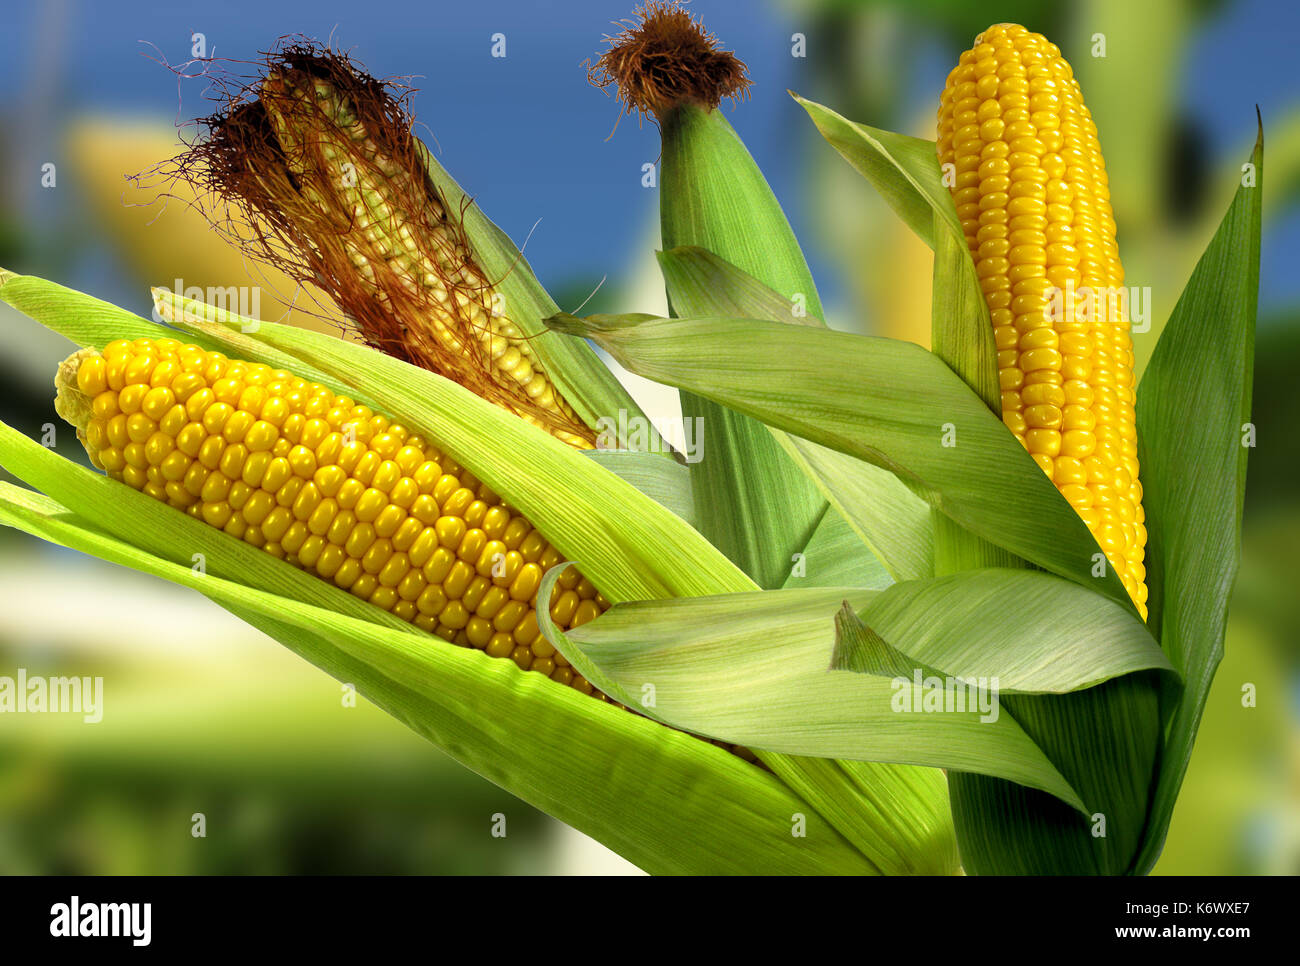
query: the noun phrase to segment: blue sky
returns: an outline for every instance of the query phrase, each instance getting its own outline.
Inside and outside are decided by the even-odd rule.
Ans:
[[[117,4],[48,0],[8,11],[0,40],[0,106],[9,112],[47,83],[42,101],[54,116],[89,110],[171,117],[206,113],[202,81],[185,82],[178,105],[177,87],[143,41],[152,42],[173,63],[188,58],[191,32],[201,31],[217,56],[250,59],[281,35],[297,32],[336,40],[377,76],[417,72],[416,113],[436,143],[441,161],[518,242],[540,218],[526,253],[545,283],[556,285],[622,271],[652,216],[656,199],[640,183],[641,165],[659,154],[656,130],[627,118],[607,141],[619,110],[613,101],[589,86],[581,63],[600,49],[600,35],[631,10],[631,0],[563,0],[448,2],[304,0],[224,3],[140,2]],[[1186,65],[1186,101],[1218,149],[1242,151],[1251,136],[1253,105],[1259,101],[1267,121],[1300,94],[1294,71],[1294,45],[1300,37],[1300,4],[1271,0],[1248,0],[1231,6],[1204,31]],[[752,101],[729,115],[769,178],[802,239],[815,238],[798,181],[806,117],[783,91],[808,87],[809,62],[789,56],[790,34],[799,27],[787,4],[697,0],[691,7],[728,46],[742,53],[755,80]],[[1300,250],[1300,214],[1275,227],[1266,240],[1262,280],[1265,306],[1300,302],[1300,274],[1292,270]],[[951,55],[935,45],[934,56],[917,59],[909,90],[939,90]],[[833,270],[809,245],[820,284],[834,296]],[[508,57],[491,58],[491,36],[505,33]],[[54,136],[36,123],[35,140]]]

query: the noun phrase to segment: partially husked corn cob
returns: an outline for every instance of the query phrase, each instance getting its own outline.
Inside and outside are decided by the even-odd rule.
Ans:
[[[526,519],[427,441],[352,400],[286,372],[165,339],[142,339],[75,353],[60,368],[57,409],[74,426],[94,465],[126,484],[318,576],[450,642],[483,650],[590,694],[594,689],[538,632],[536,595],[543,573],[562,558]],[[560,628],[574,628],[598,616],[609,605],[590,582],[570,567],[559,580],[548,609]]]
[[[1145,619],[1147,594],[1144,565],[1146,537],[1136,442],[1133,360],[1115,226],[1097,133],[1071,69],[1054,44],[1016,24],[998,24],[983,32],[949,75],[939,108],[938,153],[951,182],[957,210],[991,314],[997,348],[1003,420],[1084,520]]]
[[[233,108],[228,115],[208,121],[212,136],[195,151],[207,168],[203,175],[221,195],[250,210],[279,236],[277,244],[253,241],[273,263],[328,291],[365,340],[384,352],[451,378],[574,446],[591,448],[596,437],[554,386],[533,346],[510,316],[510,309],[479,265],[463,227],[462,212],[451,210],[429,177],[405,108],[381,84],[360,73],[343,56],[295,45],[273,59],[254,100]]]

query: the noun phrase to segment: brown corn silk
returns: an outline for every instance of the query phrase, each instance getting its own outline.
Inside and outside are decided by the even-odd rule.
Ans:
[[[719,49],[718,38],[676,1],[652,0],[636,10],[635,18],[625,22],[623,31],[606,39],[610,47],[592,64],[588,63],[588,80],[604,90],[615,84],[623,114],[636,110],[643,116],[659,117],[678,103],[695,103],[712,110],[725,98],[737,99],[747,97],[750,83],[745,64],[733,53]]]
[[[208,136],[171,163],[171,175],[187,179],[216,201],[208,217],[241,247],[291,276],[327,291],[367,343],[395,357],[446,376],[573,445],[591,448],[596,436],[555,389],[529,340],[511,319],[509,308],[479,266],[463,226],[463,211],[451,210],[427,173],[405,97],[360,70],[345,56],[304,42],[269,54],[263,78],[251,88],[225,93],[223,110],[203,121]]]

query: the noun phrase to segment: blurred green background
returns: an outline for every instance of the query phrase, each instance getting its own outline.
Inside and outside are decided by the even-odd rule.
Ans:
[[[1265,229],[1255,401],[1259,443],[1250,465],[1243,564],[1232,606],[1226,649],[1158,874],[1293,874],[1300,868],[1300,595],[1295,594],[1300,525],[1297,448],[1289,435],[1300,413],[1292,374],[1300,365],[1300,83],[1292,68],[1300,9],[1288,2],[1010,2],[795,0],[748,4],[696,1],[690,8],[750,65],[754,97],[729,115],[775,187],[807,249],[835,326],[927,341],[930,254],[817,135],[784,89],[793,88],[863,122],[930,138],[945,73],[982,27],[1009,19],[1050,35],[1077,70],[1105,150],[1128,284],[1152,287],[1155,327],[1134,340],[1140,366],[1226,206],[1253,140],[1256,103],[1265,120]],[[379,76],[417,74],[414,107],[444,164],[518,242],[562,307],[594,311],[664,311],[653,261],[657,193],[640,185],[641,165],[659,155],[655,130],[625,121],[608,141],[618,109],[586,84],[581,64],[632,2],[386,3],[382,17],[338,1],[205,6],[137,0],[115,6],[58,0],[16,8],[0,40],[0,266],[49,277],[147,314],[149,285],[262,285],[264,315],[319,325],[288,283],[224,247],[180,189],[170,204],[124,178],[176,153],[191,118],[210,112],[203,79],[178,80],[157,62],[185,63],[200,31],[207,54],[246,62],[289,32],[329,38]],[[614,855],[475,776],[363,701],[350,708],[338,684],[199,596],[0,530],[0,673],[103,675],[105,718],[92,726],[70,715],[0,716],[0,873],[560,873],[636,871]],[[53,422],[51,377],[68,344],[0,306],[0,418],[35,436]],[[633,381],[651,415],[673,416],[673,394]],[[491,35],[507,34],[507,58],[490,57]],[[1242,707],[1242,685],[1257,688],[1257,706]],[[82,458],[71,433],[62,434],[65,455]],[[507,837],[491,835],[495,815],[506,815]],[[206,837],[192,836],[196,812],[205,816]],[[1092,56],[1102,34],[1107,56]]]

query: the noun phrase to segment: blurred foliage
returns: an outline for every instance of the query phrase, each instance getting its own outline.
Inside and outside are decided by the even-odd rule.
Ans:
[[[1255,387],[1253,399],[1253,418],[1257,431],[1257,448],[1251,453],[1247,490],[1247,511],[1282,506],[1295,507],[1300,496],[1297,480],[1300,473],[1300,450],[1295,441],[1296,428],[1300,423],[1300,397],[1296,385],[1296,375],[1300,370],[1300,310],[1267,316],[1260,320],[1256,349]]]
[[[88,117],[72,122],[65,137],[76,186],[101,230],[116,241],[115,250],[127,270],[134,275],[146,305],[148,286],[174,287],[176,279],[200,288],[256,285],[262,287],[261,316],[267,320],[285,322],[321,331],[339,332],[342,322],[329,299],[313,287],[303,287],[278,270],[255,262],[213,234],[208,215],[219,220],[224,217],[217,201],[197,194],[187,180],[170,178],[152,169],[184,149],[176,130],[167,124]]]
[[[30,675],[103,677],[103,721],[87,725],[78,714],[4,715],[0,723],[0,874],[461,873],[511,874],[545,872],[553,865],[552,820],[465,769],[362,699],[346,707],[339,684],[203,600],[172,596],[170,587],[65,553],[55,553],[49,567],[37,565],[33,579],[15,577],[13,554],[4,556],[6,583],[20,586],[33,613],[49,613],[69,593],[104,605],[96,583],[123,594],[128,604],[105,615],[126,626],[96,634],[53,616],[35,634],[18,611],[0,621],[0,672],[12,677],[21,666]],[[130,647],[133,632],[156,641],[164,636],[156,625],[169,622],[196,630],[170,654],[156,646]],[[491,836],[493,814],[507,816],[507,839]],[[193,814],[205,815],[206,836],[191,835]]]

